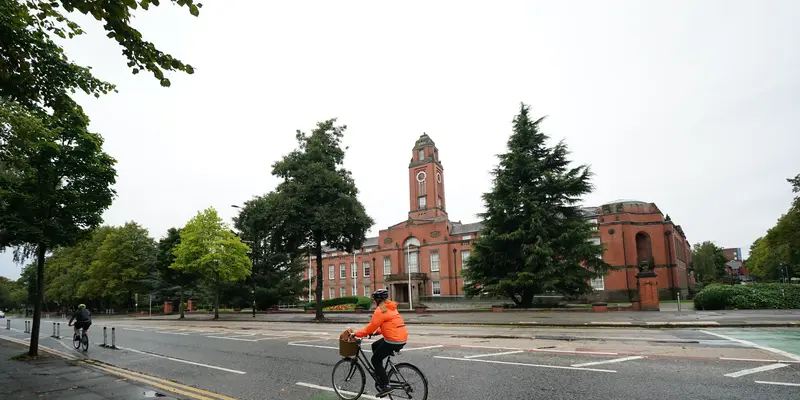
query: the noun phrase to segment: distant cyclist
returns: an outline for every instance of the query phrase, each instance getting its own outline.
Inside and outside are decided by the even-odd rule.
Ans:
[[[384,367],[384,360],[394,351],[398,351],[404,347],[409,336],[403,319],[398,312],[396,302],[388,300],[388,289],[378,289],[371,295],[377,306],[370,322],[364,329],[355,332],[355,337],[363,337],[373,334],[380,334],[384,337],[372,343],[373,354],[371,360],[377,376],[380,380],[378,384],[380,390],[376,397],[383,397],[392,391],[387,374]]]
[[[85,304],[79,304],[77,311],[73,315],[68,324],[71,326],[73,325],[73,320],[75,321],[74,326],[74,337],[78,336],[79,329],[83,328],[85,334],[87,333],[92,323],[91,313],[86,308]]]

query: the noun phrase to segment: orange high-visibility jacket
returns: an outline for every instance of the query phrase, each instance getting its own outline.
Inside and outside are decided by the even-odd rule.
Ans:
[[[381,333],[387,343],[398,344],[402,344],[406,343],[408,337],[408,333],[404,322],[397,309],[397,303],[392,301],[387,300],[375,309],[371,321],[364,329],[360,330],[354,334],[358,337],[364,337],[370,334],[377,333]]]

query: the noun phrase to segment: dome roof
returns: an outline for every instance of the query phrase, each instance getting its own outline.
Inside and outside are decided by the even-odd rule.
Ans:
[[[648,204],[648,202],[632,199],[619,199],[610,202],[604,203],[607,204],[627,203],[633,203]]]

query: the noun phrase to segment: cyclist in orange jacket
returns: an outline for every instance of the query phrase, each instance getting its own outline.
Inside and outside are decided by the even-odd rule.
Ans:
[[[377,376],[379,380],[378,385],[379,389],[378,397],[383,397],[392,391],[383,362],[393,351],[398,351],[404,347],[409,336],[404,322],[397,309],[397,303],[392,301],[388,300],[388,289],[378,289],[371,295],[377,306],[370,322],[364,329],[355,332],[355,336],[362,338],[369,335],[380,334],[384,337],[371,344],[373,353],[371,360]]]

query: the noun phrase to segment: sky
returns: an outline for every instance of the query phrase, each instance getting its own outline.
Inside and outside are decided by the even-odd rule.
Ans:
[[[800,1],[465,1],[348,2],[205,0],[198,19],[168,1],[137,15],[131,24],[158,47],[195,67],[195,75],[171,74],[172,87],[163,89],[150,74],[132,75],[117,44],[106,37],[99,22],[81,15],[75,17],[88,34],[63,42],[67,54],[79,64],[91,66],[96,76],[116,84],[120,93],[99,97],[77,96],[92,121],[91,128],[105,137],[105,150],[117,159],[117,199],[104,216],[106,224],[140,223],[157,239],[169,228],[182,226],[199,211],[213,205],[228,223],[237,211],[230,206],[271,191],[278,182],[271,174],[271,164],[297,147],[295,130],[310,131],[318,121],[334,118],[348,127],[343,141],[348,147],[345,166],[352,171],[366,209],[376,222],[370,235],[408,218],[408,165],[415,140],[425,131],[436,143],[444,166],[449,218],[471,223],[483,209],[481,194],[489,190],[496,155],[504,151],[520,101],[530,105],[533,116],[547,116],[542,128],[554,141],[564,139],[575,163],[591,165],[595,189],[583,202],[594,207],[621,198],[653,202],[683,228],[691,244],[709,240],[723,247],[741,247],[744,253],[788,209],[793,195],[786,179],[799,173],[800,77]],[[21,269],[7,252],[0,255],[0,275],[16,279]]]

